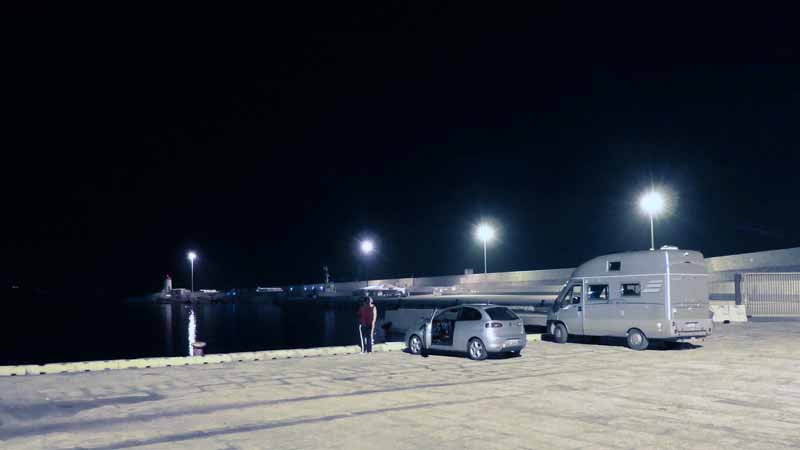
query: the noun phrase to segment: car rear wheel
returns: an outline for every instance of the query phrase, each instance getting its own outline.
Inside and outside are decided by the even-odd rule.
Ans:
[[[645,335],[640,330],[636,329],[632,329],[628,331],[627,341],[628,347],[634,350],[643,350],[647,348],[649,344],[647,339]]]
[[[566,343],[568,339],[568,335],[567,330],[564,324],[560,323],[553,324],[553,330],[552,334],[555,342],[561,344]]]
[[[469,341],[468,345],[467,354],[470,359],[475,360],[483,360],[487,358],[488,354],[486,349],[482,341],[478,338],[474,338]]]
[[[408,347],[411,354],[418,355],[422,353],[422,343],[421,338],[417,335],[413,335],[409,338]]]

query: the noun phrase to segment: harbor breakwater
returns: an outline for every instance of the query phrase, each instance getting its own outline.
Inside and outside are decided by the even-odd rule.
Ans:
[[[350,297],[353,292],[366,286],[391,285],[407,289],[411,295],[439,294],[452,295],[482,294],[487,295],[525,295],[519,299],[521,303],[534,303],[542,301],[552,301],[572,274],[574,268],[519,271],[482,274],[471,274],[428,277],[413,277],[344,282],[332,284],[316,283],[286,286],[282,288],[289,297]],[[743,273],[762,272],[800,272],[800,247],[706,258],[706,262],[710,275],[710,297],[712,301],[736,302],[738,275]]]

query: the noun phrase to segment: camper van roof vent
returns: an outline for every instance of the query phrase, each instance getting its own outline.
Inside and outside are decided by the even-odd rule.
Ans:
[[[676,246],[665,245],[660,248],[662,250],[677,250],[680,249]]]

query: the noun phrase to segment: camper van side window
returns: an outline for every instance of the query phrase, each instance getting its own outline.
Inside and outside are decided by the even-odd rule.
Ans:
[[[589,285],[589,295],[588,297],[589,301],[595,301],[599,302],[608,300],[608,285],[602,284],[604,285]]]
[[[639,283],[623,283],[621,286],[621,292],[622,296],[641,296],[641,287]]]
[[[607,271],[620,271],[621,269],[621,261],[608,261],[607,264]]]

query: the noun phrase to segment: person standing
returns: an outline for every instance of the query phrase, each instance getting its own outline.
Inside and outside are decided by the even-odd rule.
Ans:
[[[358,311],[359,331],[361,350],[361,354],[371,353],[374,337],[375,325],[377,317],[377,309],[373,302],[372,298],[368,296],[362,304]]]

